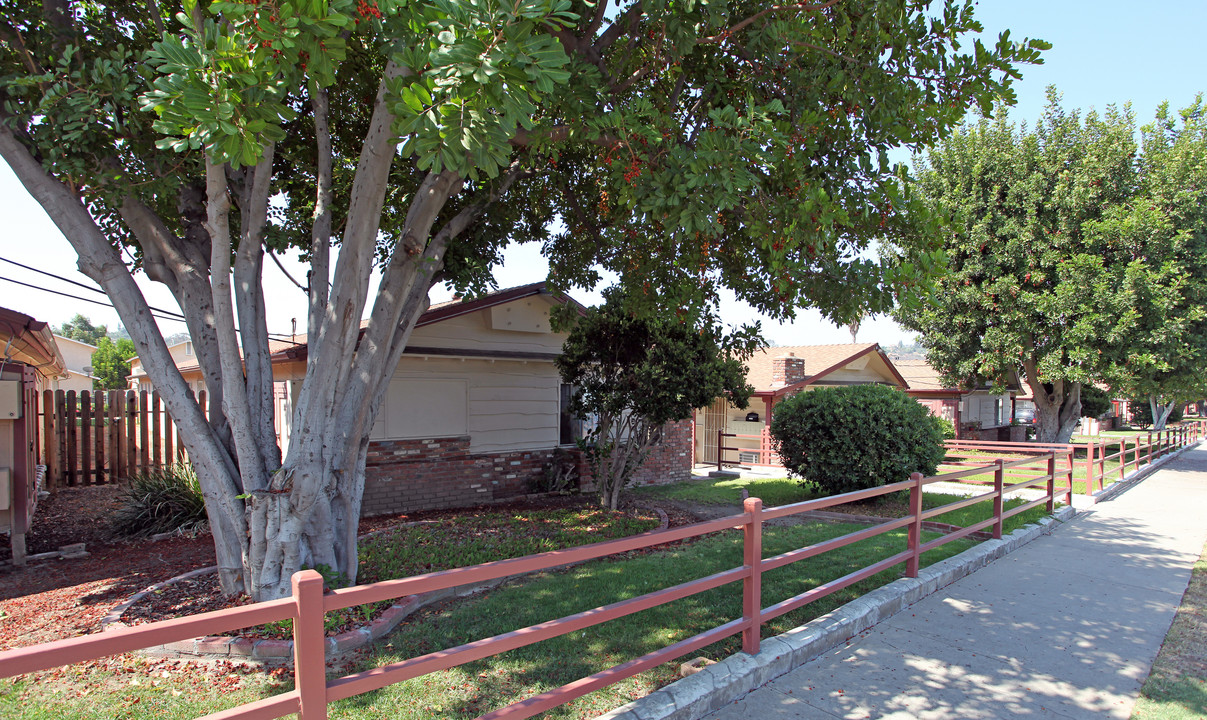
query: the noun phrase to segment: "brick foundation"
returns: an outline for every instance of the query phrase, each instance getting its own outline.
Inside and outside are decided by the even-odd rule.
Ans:
[[[531,492],[531,483],[540,478],[555,448],[504,453],[471,453],[469,436],[408,440],[375,441],[370,443],[366,465],[366,481],[361,514],[367,516],[477,505],[522,496]],[[664,429],[662,439],[636,473],[634,484],[645,485],[678,482],[690,478],[692,422],[669,423]],[[593,489],[589,471],[580,457],[579,467],[583,490]]]

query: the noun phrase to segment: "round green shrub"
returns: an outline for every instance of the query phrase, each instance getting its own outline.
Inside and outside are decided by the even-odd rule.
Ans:
[[[824,388],[795,395],[775,407],[771,428],[773,444],[791,474],[807,482],[814,483],[830,495],[907,480],[912,472],[933,474],[944,456],[943,429],[938,419],[930,414],[925,407],[903,392],[882,385],[856,385],[837,388]]]

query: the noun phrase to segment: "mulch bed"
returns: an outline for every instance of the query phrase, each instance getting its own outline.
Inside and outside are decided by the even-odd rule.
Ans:
[[[181,574],[215,564],[212,539],[208,534],[157,541],[119,541],[109,537],[107,519],[116,505],[117,486],[64,488],[41,502],[26,541],[30,554],[58,549],[62,545],[84,542],[91,556],[85,559],[36,561],[23,568],[0,565],[0,651],[99,631],[101,620],[116,606],[137,592]],[[207,575],[174,584],[130,608],[122,618],[128,622],[147,622],[246,604],[249,598],[225,598],[219,593],[216,575]],[[429,511],[362,519],[359,530],[363,534],[405,523],[504,510],[518,512],[592,504],[590,495],[545,498],[477,508]],[[667,508],[671,527],[699,521],[698,517],[685,509]],[[350,624],[330,629],[333,635],[349,628]],[[259,637],[276,637],[271,631],[261,631]],[[9,553],[6,543],[2,560],[7,561]]]

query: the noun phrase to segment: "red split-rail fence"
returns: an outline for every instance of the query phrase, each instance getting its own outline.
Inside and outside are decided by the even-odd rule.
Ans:
[[[0,652],[0,678],[7,677],[270,622],[294,621],[294,690],[206,716],[207,720],[281,717],[295,712],[303,720],[325,719],[330,703],[606,622],[729,584],[739,583],[743,604],[742,617],[595,674],[485,714],[479,720],[525,719],[733,635],[741,635],[743,652],[758,652],[762,624],[888,569],[902,565],[905,576],[918,577],[921,553],[983,530],[1001,538],[1005,519],[1039,505],[1052,512],[1057,500],[1072,502],[1072,473],[1057,467],[1056,451],[1008,461],[1000,458],[958,471],[929,477],[916,473],[908,480],[870,489],[766,509],[758,498],[747,499],[740,515],[590,545],[325,592],[322,577],[313,569],[294,574],[292,597]],[[549,569],[732,529],[742,530],[744,556],[739,566],[695,580],[539,624],[331,680],[326,679],[324,614],[335,610]],[[910,493],[909,514],[830,540],[765,558],[761,539],[766,521],[903,491]],[[900,529],[907,530],[901,551],[867,566],[765,607],[762,592],[762,573]],[[923,509],[923,489],[936,482],[959,482],[987,472],[993,476],[992,488],[940,507]],[[978,503],[991,503],[992,515],[983,521],[924,542],[923,524],[936,516]],[[1029,487],[1043,496],[1005,510],[1005,496]],[[1006,479],[1022,475],[1018,483]]]
[[[40,456],[46,468],[46,488],[53,491],[56,487],[106,484],[186,460],[187,455],[174,422],[156,391],[43,391],[39,418],[41,446]],[[197,397],[203,411],[208,407],[203,390]]]

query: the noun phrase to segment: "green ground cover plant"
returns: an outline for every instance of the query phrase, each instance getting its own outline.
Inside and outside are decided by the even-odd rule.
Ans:
[[[189,532],[205,528],[208,523],[204,499],[196,473],[189,464],[179,463],[137,474],[121,486],[119,506],[112,520],[112,531],[117,537],[144,538],[155,534],[180,531]]]
[[[731,585],[592,628],[334,704],[329,715],[334,719],[359,720],[387,716],[402,720],[471,718],[529,695],[545,691],[741,616],[741,584]],[[530,577],[473,598],[431,610],[409,620],[365,657],[359,668],[379,666],[635,596],[742,564],[740,533],[734,531],[620,560],[597,560],[565,571]],[[164,693],[121,681],[86,697],[49,690],[46,684],[26,681],[0,686],[0,716],[16,718],[51,718],[46,709],[52,703],[54,720],[98,717],[139,717],[140,699]],[[770,605],[904,549],[904,530],[874,538],[763,575],[764,605]],[[590,718],[676,679],[677,661],[579,699],[547,715],[560,718]],[[775,635],[827,612],[902,575],[900,565],[765,625],[764,637]],[[862,529],[862,525],[811,525],[767,528],[764,537],[765,557]],[[220,697],[182,694],[166,717],[191,717],[290,688],[288,682],[270,691],[261,685]],[[969,548],[973,543],[962,539],[923,555],[923,564],[933,563]],[[719,659],[739,650],[740,639],[732,638],[692,654]]]

